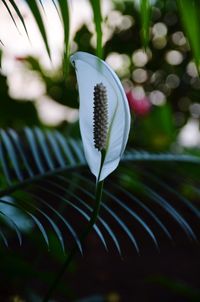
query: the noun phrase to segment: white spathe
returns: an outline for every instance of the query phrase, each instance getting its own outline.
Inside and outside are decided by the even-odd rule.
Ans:
[[[118,165],[125,148],[127,142],[130,129],[130,112],[128,102],[120,80],[112,69],[104,61],[93,55],[83,52],[78,52],[70,57],[71,62],[75,68],[77,77],[80,103],[79,114],[79,121],[85,156],[91,171],[98,179],[101,161],[101,153],[94,147],[93,130],[93,94],[95,85],[101,83],[106,87],[108,102],[108,120],[109,134],[105,160],[98,180],[101,181],[111,173]]]

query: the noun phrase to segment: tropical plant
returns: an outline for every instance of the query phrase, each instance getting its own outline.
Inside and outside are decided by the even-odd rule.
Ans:
[[[177,0],[176,2],[184,28],[190,44],[196,64],[199,66],[200,54],[198,36],[199,38],[199,20],[198,16],[199,4],[199,0],[193,0],[189,2],[187,0],[181,1]],[[56,0],[51,0],[61,18],[63,24],[64,34],[64,53],[63,55],[65,71],[67,70],[69,55],[69,46],[70,18],[68,1]],[[42,16],[41,11],[39,6],[41,6],[44,11],[45,7],[42,1],[32,0],[34,1],[27,0],[26,3],[32,13],[41,35],[47,52],[51,59],[51,51],[49,45],[45,27]],[[149,40],[149,36],[151,17],[151,9],[153,5],[150,0],[139,0],[140,5],[141,27],[141,37],[145,48],[147,47]],[[102,33],[102,21],[101,4],[100,0],[95,1],[91,0],[90,1],[93,12],[96,34],[96,53],[101,59],[103,56]],[[16,27],[17,25],[15,18],[15,14],[17,15],[23,26],[26,34],[28,38],[28,32],[24,18],[20,10],[20,5],[17,4],[15,0],[2,0],[2,3],[8,11]],[[120,6],[120,1],[116,1]],[[132,1],[135,2],[137,5],[137,1]],[[0,40],[2,44],[4,43]]]
[[[24,230],[20,221],[22,216],[26,223],[32,222],[40,232],[46,244],[50,249],[49,230],[49,225],[61,246],[62,250],[66,251],[66,230],[70,235],[79,250],[83,254],[83,242],[79,238],[81,229],[86,226],[93,208],[95,185],[87,171],[81,143],[72,139],[67,139],[57,131],[43,131],[38,128],[27,128],[20,135],[11,129],[7,131],[1,130],[1,144],[0,148],[2,189],[1,194],[1,237],[6,247],[14,236],[7,229],[14,230],[21,246]],[[190,155],[152,154],[144,152],[130,151],[123,156],[121,168],[108,180],[104,191],[98,223],[94,225],[94,230],[105,248],[109,248],[108,243],[112,241],[119,254],[124,253],[120,243],[121,231],[125,234],[139,254],[141,247],[136,229],[143,229],[142,233],[147,234],[157,248],[159,249],[159,237],[165,235],[170,241],[178,239],[169,223],[173,220],[184,234],[191,240],[198,241],[198,229],[196,229],[200,213],[197,207],[183,193],[185,187],[189,187],[192,193],[199,194],[195,184],[198,178],[192,171],[188,172],[191,167],[200,163],[199,158]],[[169,180],[170,171],[176,167],[177,174],[176,178]],[[10,208],[17,209],[15,215],[9,216]],[[182,215],[183,207],[187,210],[189,214],[186,218]],[[67,243],[67,252],[72,244]],[[191,220],[190,213],[197,218]],[[165,196],[169,194],[171,197],[170,201]],[[173,182],[173,187],[169,185]],[[79,225],[77,230],[77,220]],[[169,170],[165,173],[165,169]]]
[[[87,230],[94,207],[95,193],[95,183],[87,168],[82,144],[79,140],[68,138],[56,130],[43,130],[37,127],[27,128],[18,133],[14,129],[0,130],[0,179],[1,185],[0,198],[1,202],[0,213],[0,222],[2,227],[0,233],[2,241],[6,247],[16,246],[12,230],[21,246],[25,232],[37,242],[39,235],[33,236],[37,229],[49,249],[52,245],[51,236],[59,242],[62,251],[67,253],[67,259],[71,260],[71,251],[79,251],[82,255],[84,242],[82,234],[83,228]],[[128,149],[122,159],[120,167],[106,180],[101,205],[100,213],[93,222],[95,232],[105,248],[114,247],[121,256],[123,255],[123,234],[128,239],[139,254],[142,247],[142,238],[147,236],[159,250],[159,239],[164,236],[171,241],[177,241],[182,234],[186,235],[189,240],[198,241],[199,221],[200,213],[197,201],[199,194],[198,186],[200,158],[189,154],[167,153],[158,154]],[[197,67],[199,66],[199,19],[197,13],[199,5],[198,1],[187,1],[177,1],[182,21],[190,44]],[[69,17],[70,11],[67,1],[52,1],[63,23],[64,41],[63,64],[63,74],[66,78],[69,73],[70,35]],[[45,5],[42,1],[30,0],[25,1],[32,13],[41,35],[48,55],[51,60],[51,53],[40,7],[45,10]],[[140,0],[141,31],[143,47],[147,49],[149,41],[149,31],[151,19],[151,2],[147,0]],[[90,0],[93,13],[96,32],[96,55],[103,58],[101,1]],[[14,0],[2,0],[2,4],[8,11],[16,26],[16,14],[22,24],[28,37],[26,22],[20,10],[20,5]],[[61,268],[52,286],[53,275],[48,281],[46,276],[42,276],[51,288],[43,301],[47,301],[64,272],[66,267],[66,263]],[[176,232],[173,231],[176,223]],[[70,242],[66,240],[68,235]],[[46,77],[47,83],[50,78]]]

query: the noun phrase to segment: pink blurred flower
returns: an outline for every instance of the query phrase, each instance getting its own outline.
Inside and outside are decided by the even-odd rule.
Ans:
[[[126,94],[129,104],[131,111],[133,111],[136,115],[141,116],[146,116],[150,112],[152,104],[147,96],[144,96],[140,98],[136,97],[132,91],[131,90],[127,92],[126,93]]]
[[[15,60],[19,62],[24,62],[26,59],[26,57],[24,56],[15,56]]]

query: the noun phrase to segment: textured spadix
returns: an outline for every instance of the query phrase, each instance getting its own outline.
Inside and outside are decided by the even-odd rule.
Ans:
[[[108,121],[108,134],[106,146],[106,154],[103,166],[98,180],[102,180],[112,172],[118,165],[125,148],[128,138],[130,127],[130,114],[128,102],[123,88],[119,79],[112,69],[103,61],[96,57],[90,54],[82,52],[78,52],[70,57],[71,62],[75,68],[77,77],[80,103],[79,114],[79,121],[85,156],[92,173],[98,178],[101,164],[101,152],[96,149],[94,145],[93,130],[93,111],[94,101],[93,99],[94,87],[101,82],[106,89],[107,99]]]

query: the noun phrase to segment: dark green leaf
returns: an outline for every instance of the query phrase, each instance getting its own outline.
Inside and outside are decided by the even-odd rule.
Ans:
[[[21,13],[19,9],[14,0],[9,0],[9,1],[13,7],[19,18],[23,26],[28,38],[29,38],[28,32],[25,22],[24,23],[24,18]]]
[[[14,148],[12,142],[9,137],[5,131],[1,129],[0,132],[0,137],[2,140],[2,141],[4,144],[7,151],[7,153],[11,162],[12,162],[16,175],[19,181],[23,181],[23,176],[20,169],[19,165]]]
[[[51,54],[48,42],[45,26],[43,22],[42,16],[41,14],[36,0],[27,0],[26,2],[30,9],[35,20],[41,35],[46,48],[48,54],[50,59],[51,59]]]
[[[102,20],[101,5],[101,1],[99,0],[90,0],[90,1],[92,7],[94,20],[96,31],[96,40],[97,38],[96,47],[96,54],[99,58],[103,58],[103,54],[102,37]]]
[[[4,175],[7,183],[3,182],[5,188],[0,190],[0,196],[9,196],[16,202],[12,203],[4,201],[5,205],[15,207],[30,217],[43,235],[45,242],[49,245],[47,229],[51,229],[56,236],[63,250],[65,249],[65,239],[60,227],[60,222],[65,226],[75,241],[78,249],[82,252],[79,237],[72,224],[68,220],[67,212],[71,209],[73,217],[82,217],[83,222],[89,222],[93,207],[95,184],[85,172],[85,158],[81,142],[67,138],[57,131],[43,131],[38,128],[27,128],[20,135],[11,129],[0,131],[1,140],[0,147],[0,173]],[[108,188],[103,191],[102,211],[97,219],[103,231],[111,238],[120,254],[121,249],[116,231],[113,231],[109,218],[126,234],[135,248],[139,253],[139,246],[136,234],[137,226],[143,229],[153,241],[158,247],[157,234],[158,228],[153,229],[146,218],[141,216],[141,210],[154,221],[170,240],[172,238],[171,232],[154,210],[157,206],[162,212],[171,217],[180,227],[190,239],[196,240],[196,234],[191,225],[191,221],[184,217],[181,213],[164,194],[172,194],[178,198],[179,203],[188,208],[195,218],[199,220],[199,211],[192,203],[180,193],[155,176],[160,174],[159,168],[155,175],[130,168],[133,163],[135,168],[141,163],[148,163],[153,166],[166,163],[184,165],[200,164],[200,160],[197,156],[174,154],[154,154],[142,151],[133,150],[126,153],[121,162],[126,164],[114,181],[108,182]],[[93,228],[103,244],[107,249],[107,243],[100,228],[96,224]],[[162,187],[162,194],[156,191],[153,185]],[[150,200],[153,207],[143,201],[143,197]],[[6,245],[5,236],[3,231],[2,239]],[[134,228],[130,227],[129,222],[134,224]],[[9,227],[16,230],[13,224]],[[150,184],[145,182],[144,179],[149,180]],[[138,197],[134,193],[143,195]],[[134,208],[140,208],[139,212]],[[165,130],[168,131],[168,125]]]
[[[68,4],[68,0],[58,0],[58,2],[62,18],[63,25],[64,29],[64,56],[63,60],[64,64],[64,75],[66,76],[68,72],[69,56],[69,42],[70,28],[69,9]]]
[[[142,26],[141,31],[141,35],[144,48],[146,49],[148,45],[149,41],[150,26],[151,10],[151,5],[149,0],[140,0],[140,10],[141,24]]]
[[[200,2],[197,0],[189,0],[191,1],[185,0],[177,0],[178,7],[180,12],[180,14],[184,29],[185,29],[186,35],[189,41],[190,46],[192,50],[194,59],[199,72],[200,60],[200,20],[199,16],[200,8]]]
[[[14,24],[18,31],[19,31],[17,24],[10,9],[8,5],[5,0],[2,0],[2,2],[6,8]]]

